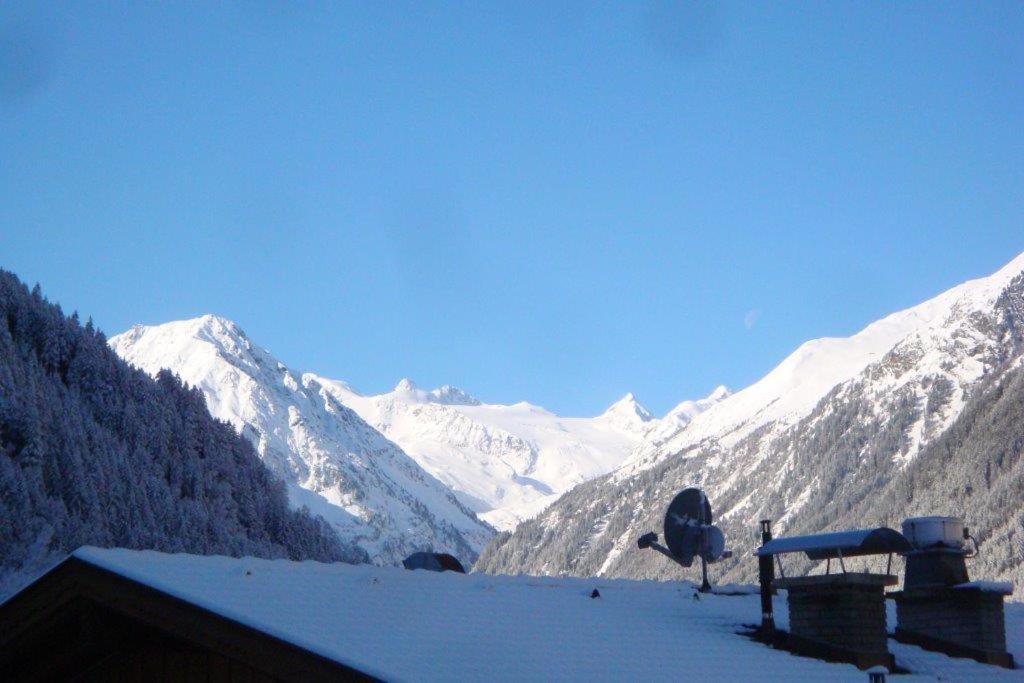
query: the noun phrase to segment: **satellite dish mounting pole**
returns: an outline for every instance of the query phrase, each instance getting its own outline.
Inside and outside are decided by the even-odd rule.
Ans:
[[[703,593],[707,593],[711,591],[711,586],[708,579],[707,564],[707,558],[710,545],[708,535],[708,529],[705,527],[701,529],[700,540],[700,549],[699,553],[701,561],[702,581],[699,591]],[[702,508],[699,521],[704,525],[708,525],[712,522],[710,518],[704,514],[705,510]],[[701,491],[702,502],[707,505],[706,495]]]

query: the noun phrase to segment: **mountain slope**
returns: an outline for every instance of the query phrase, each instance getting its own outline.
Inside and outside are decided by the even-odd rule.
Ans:
[[[213,415],[228,422],[253,442],[265,464],[287,482],[293,505],[305,505],[328,520],[342,536],[364,547],[375,562],[395,564],[413,551],[429,548],[450,553],[471,562],[494,532],[455,499],[447,488],[420,468],[413,460],[334,397],[333,390],[312,375],[299,376],[253,342],[233,322],[214,316],[150,327],[138,326],[109,340],[112,348],[127,361],[153,374],[166,367],[202,392]]]
[[[356,548],[345,546],[319,521],[288,509],[284,488],[262,464],[250,445],[207,412],[202,397],[165,372],[154,380],[124,363],[107,347],[105,338],[89,324],[84,327],[43,298],[37,287],[32,293],[11,273],[0,271],[0,521],[0,596],[13,589],[20,579],[82,544],[157,549],[167,551],[307,559],[365,561],[367,556]]]
[[[455,491],[461,501],[498,529],[513,529],[521,520],[530,518],[575,485],[611,471],[627,459],[647,432],[661,424],[629,393],[595,418],[565,418],[525,402],[512,405],[485,404],[450,385],[431,391],[419,390],[410,380],[402,380],[392,392],[364,397],[344,383],[313,377],[342,402],[399,445],[422,466]],[[672,415],[673,424],[714,404],[722,395],[721,391],[709,399],[686,403],[691,413]]]
[[[1018,575],[1022,560],[1020,515],[1024,500],[1017,473],[1024,428],[1010,419],[978,420],[978,415],[1011,411],[1019,396],[1021,355],[1024,350],[1024,254],[992,276],[963,284],[921,305],[887,317],[850,338],[818,340],[802,346],[761,381],[719,403],[680,428],[645,443],[622,469],[576,488],[536,519],[495,540],[477,566],[491,572],[594,573],[638,577],[670,577],[678,573],[652,554],[635,552],[633,542],[644,531],[660,528],[664,507],[679,488],[696,483],[706,489],[739,557],[722,565],[726,578],[753,578],[752,562],[740,561],[754,545],[757,519],[773,518],[779,532],[796,533],[862,526],[872,522],[896,524],[909,513],[962,514],[989,548],[992,572],[1000,576]],[[943,470],[930,471],[940,461]]]
[[[939,374],[965,387],[976,380],[983,367],[974,357],[981,349],[967,353],[972,342],[995,343],[971,319],[972,315],[989,316],[998,298],[1014,278],[1024,270],[1023,253],[991,276],[967,282],[917,306],[889,315],[849,338],[823,338],[806,342],[762,379],[705,413],[690,426],[667,436],[662,444],[649,443],[639,450],[624,471],[631,472],[651,465],[660,458],[706,440],[734,443],[759,428],[769,425],[774,432],[783,429],[808,414],[833,387],[856,376],[901,344],[904,361],[914,354],[917,368],[892,378],[891,384],[897,385],[924,374]],[[937,366],[942,363],[950,364],[950,372]],[[884,391],[885,383],[880,381],[877,388]]]

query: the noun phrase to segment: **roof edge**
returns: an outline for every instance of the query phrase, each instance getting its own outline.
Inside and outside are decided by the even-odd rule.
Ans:
[[[244,662],[277,678],[318,681],[353,680],[378,681],[378,677],[353,665],[330,658],[284,639],[78,557],[70,555],[0,605],[0,663],[16,656],[9,644],[28,637],[33,629],[41,629],[60,612],[62,606],[76,599],[84,598],[172,637]]]

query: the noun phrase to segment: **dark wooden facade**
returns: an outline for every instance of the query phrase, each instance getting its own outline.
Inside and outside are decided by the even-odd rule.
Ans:
[[[0,676],[6,681],[247,681],[322,681],[375,680],[362,672],[132,580],[72,557],[0,606]]]

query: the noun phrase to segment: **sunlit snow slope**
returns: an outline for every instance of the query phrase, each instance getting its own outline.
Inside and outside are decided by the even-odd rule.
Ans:
[[[987,337],[988,327],[977,325],[981,316],[988,316],[1012,280],[1024,271],[1024,253],[992,275],[961,284],[924,303],[877,320],[853,336],[842,338],[826,337],[805,342],[758,382],[734,394],[691,421],[663,431],[642,445],[621,472],[624,476],[655,464],[662,458],[709,439],[730,446],[759,428],[769,425],[777,432],[804,417],[836,386],[857,377],[892,352],[913,362],[902,371],[881,373],[871,381],[879,397],[924,376],[937,375],[951,380],[958,389],[943,417],[947,426],[962,404],[964,388],[981,377],[986,367],[983,351],[992,349],[998,340]]]
[[[151,327],[138,326],[110,340],[113,348],[127,360],[151,373],[166,367],[203,391],[214,415],[230,422],[253,439],[269,466],[292,482],[293,499],[345,527],[350,516],[339,513],[338,506],[363,519],[373,515],[377,525],[401,527],[404,517],[386,513],[388,491],[394,488],[402,498],[408,494],[470,537],[470,547],[481,548],[476,531],[464,525],[465,511],[451,511],[448,498],[432,487],[420,492],[389,474],[384,478],[398,487],[369,486],[366,490],[339,492],[363,479],[362,468],[375,472],[385,460],[404,463],[399,469],[406,477],[407,455],[451,491],[461,504],[498,529],[510,529],[539,512],[575,485],[611,471],[623,463],[648,433],[676,428],[729,395],[723,387],[704,399],[683,402],[658,421],[629,393],[596,418],[564,418],[525,401],[511,405],[485,404],[451,385],[428,392],[403,379],[391,392],[367,397],[346,383],[309,373],[300,376],[248,340],[234,322],[210,315]],[[336,461],[357,469],[344,476],[323,472],[336,466]],[[369,459],[360,454],[376,450],[388,454]],[[389,558],[399,551],[378,550]]]
[[[578,483],[605,474],[621,464],[656,421],[629,393],[599,416],[591,418],[563,418],[540,407],[523,402],[512,405],[485,404],[450,385],[431,391],[419,390],[410,380],[403,380],[390,392],[373,396],[361,396],[344,383],[311,377],[407,452],[428,471],[450,487],[468,507],[499,529],[512,529],[520,520],[534,516],[562,493]]]
[[[253,442],[266,465],[288,482],[293,505],[304,505],[331,522],[343,537],[357,542],[378,563],[394,564],[413,551],[430,548],[453,553],[465,561],[472,561],[494,531],[458,502],[451,492],[396,446],[335,398],[334,393],[310,375],[300,376],[255,344],[233,322],[210,315],[152,327],[137,326],[109,340],[112,348],[127,361],[153,375],[166,367],[203,392],[212,415],[232,424]]]

